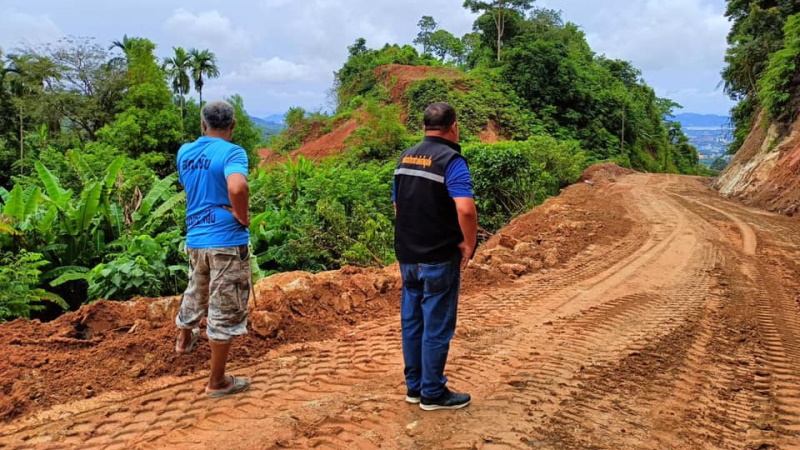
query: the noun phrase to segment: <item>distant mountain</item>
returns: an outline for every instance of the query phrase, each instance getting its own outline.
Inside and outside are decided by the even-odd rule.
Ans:
[[[262,119],[266,121],[276,123],[285,124],[285,115],[283,114],[273,114]]]
[[[284,116],[275,115],[264,118],[261,118],[250,116],[250,118],[262,131],[263,135],[267,138],[273,135],[280,133],[285,127],[283,117]]]
[[[707,127],[719,128],[723,127],[728,128],[730,124],[730,117],[721,115],[703,114],[685,113],[676,115],[673,120],[680,122],[683,128],[698,127],[709,128]]]

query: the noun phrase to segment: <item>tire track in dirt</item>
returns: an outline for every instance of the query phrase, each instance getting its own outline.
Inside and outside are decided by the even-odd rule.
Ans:
[[[754,313],[757,321],[755,328],[759,342],[753,352],[755,356],[754,369],[749,371],[757,396],[751,399],[755,406],[751,415],[744,419],[742,413],[738,414],[742,423],[749,423],[748,437],[756,436],[749,445],[754,448],[768,447],[789,448],[800,448],[800,313],[797,302],[792,300],[786,290],[791,285],[795,292],[799,292],[796,279],[796,252],[776,252],[770,249],[764,252],[753,252],[737,259],[735,273],[731,277],[732,293]],[[786,227],[785,218],[758,214],[730,202],[722,202],[723,211],[698,201],[693,201],[698,205],[724,215],[741,228],[743,233],[755,234],[748,223],[756,224],[776,242],[784,246],[797,242],[797,232]],[[786,274],[787,265],[795,269]]]
[[[176,445],[184,444],[181,438],[192,438],[197,428],[215,429],[233,410],[246,412],[246,417],[236,414],[239,428],[243,422],[257,422],[269,419],[268,414],[259,411],[259,404],[280,404],[278,426],[304,427],[291,417],[289,405],[303,408],[311,406],[316,399],[352,389],[352,385],[368,381],[378,374],[390,373],[396,378],[400,352],[399,331],[393,318],[380,323],[368,324],[355,330],[351,342],[313,344],[297,348],[297,356],[278,357],[277,361],[237,370],[254,371],[254,389],[238,402],[220,401],[211,409],[208,401],[197,395],[202,391],[201,378],[192,379],[194,387],[174,387],[133,397],[128,405],[111,407],[78,415],[57,423],[48,423],[38,427],[30,427],[3,433],[2,437],[20,448],[32,448],[42,446],[54,448],[82,444],[90,448],[130,448],[172,435],[177,439],[168,440]],[[568,286],[580,277],[589,277],[606,269],[617,260],[633,252],[642,241],[632,239],[625,244],[602,250],[610,257],[601,261],[592,253],[579,256],[572,268],[542,275],[539,284],[551,291]],[[518,301],[508,301],[509,296],[488,294],[466,301],[476,308],[465,308],[464,322],[473,322],[475,329],[487,326],[509,326],[509,314],[527,305]],[[190,423],[193,431],[185,431]]]
[[[575,423],[566,425],[570,420],[579,423],[587,417],[596,417],[605,413],[608,408],[599,401],[580,413],[563,409],[559,399],[584,396],[586,387],[598,381],[586,374],[606,365],[614,363],[629,354],[638,352],[651,341],[657,341],[672,329],[681,324],[686,317],[696,313],[703,300],[702,295],[697,295],[708,281],[703,269],[698,268],[696,282],[685,285],[677,292],[668,291],[659,293],[643,292],[616,298],[592,310],[578,319],[569,319],[556,327],[556,334],[561,341],[549,348],[544,346],[537,349],[538,355],[548,355],[543,361],[531,360],[525,381],[514,380],[508,384],[518,389],[508,393],[508,399],[515,399],[533,427],[499,439],[491,439],[492,443],[501,442],[505,445],[514,445],[515,442],[536,447],[543,444],[542,436],[553,434],[554,429],[550,428],[544,433],[536,424],[544,422],[549,417],[561,417],[550,424],[560,424],[561,429],[575,427]],[[699,252],[695,261],[705,264],[712,262],[709,255]]]
[[[481,443],[488,443],[523,447],[530,430],[521,429],[524,423],[515,422],[509,430],[507,417],[529,417],[526,422],[537,423],[548,411],[548,405],[575,387],[569,380],[593,357],[597,363],[617,358],[628,347],[637,348],[647,339],[652,339],[669,328],[675,320],[698,303],[696,295],[680,295],[681,302],[670,302],[654,293],[614,297],[607,303],[599,303],[584,310],[588,298],[595,298],[636,273],[647,263],[662,268],[669,265],[656,261],[685,230],[679,225],[684,223],[679,217],[668,238],[649,248],[632,263],[628,262],[622,269],[618,267],[596,280],[589,290],[566,297],[555,296],[548,304],[537,304],[530,312],[539,311],[538,323],[525,322],[510,332],[496,332],[493,339],[465,344],[465,352],[472,356],[454,359],[450,370],[458,375],[471,366],[471,374],[500,374],[499,387],[485,395],[486,407],[478,406],[457,421],[454,439],[436,442],[415,442],[423,446],[472,447]],[[570,312],[580,317],[554,326],[555,332],[540,327],[547,318]],[[699,273],[697,277],[689,277],[698,284],[684,287],[690,292],[699,289],[707,280]],[[479,422],[482,430],[498,430],[490,436],[476,436],[471,425]],[[520,303],[531,297],[529,291],[508,293]],[[476,381],[475,386],[499,384],[485,377]],[[543,341],[549,343],[530,352],[528,343]],[[701,252],[697,259],[710,266],[712,257]],[[662,210],[664,220],[670,220],[675,210]],[[541,315],[541,308],[555,307],[554,313]],[[672,274],[682,274],[686,269],[679,265]],[[631,326],[635,318],[647,318]],[[565,334],[556,342],[553,335]],[[541,408],[531,408],[532,404],[545,406]]]

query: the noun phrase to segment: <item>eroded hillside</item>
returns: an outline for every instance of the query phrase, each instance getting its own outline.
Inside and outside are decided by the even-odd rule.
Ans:
[[[775,123],[768,125],[763,112],[758,118],[744,144],[732,161],[716,182],[715,186],[723,195],[739,199],[747,204],[783,214],[794,215],[800,210],[800,119],[788,126]]]

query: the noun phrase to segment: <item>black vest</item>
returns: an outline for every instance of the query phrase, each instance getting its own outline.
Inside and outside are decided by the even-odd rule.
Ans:
[[[445,262],[457,257],[459,253],[458,245],[464,240],[459,223],[455,202],[450,196],[445,184],[446,168],[451,161],[457,158],[462,158],[459,145],[438,137],[426,137],[420,145],[404,151],[400,158],[395,174],[397,212],[395,236],[395,248],[398,261],[405,264],[432,263]]]

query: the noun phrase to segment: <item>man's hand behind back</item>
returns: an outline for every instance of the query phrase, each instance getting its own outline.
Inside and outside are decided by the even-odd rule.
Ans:
[[[453,199],[456,205],[460,227],[465,240],[459,246],[462,258],[461,264],[462,270],[467,268],[469,262],[472,258],[477,242],[477,211],[474,199],[465,197]]]
[[[461,269],[464,270],[467,268],[470,261],[474,252],[474,247],[470,247],[466,242],[463,242],[458,246],[461,253]]]
[[[246,177],[242,174],[238,173],[234,173],[228,177],[227,181],[228,185],[229,198],[231,203],[231,212],[236,220],[245,227],[249,228],[250,224],[249,211],[249,189]]]

